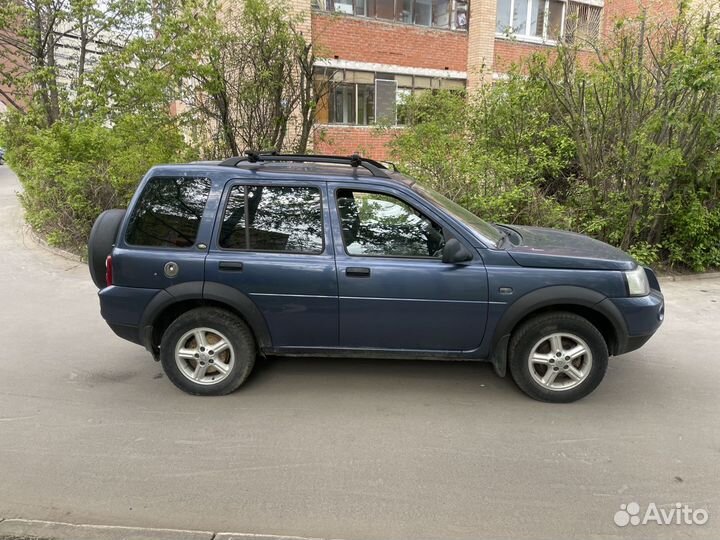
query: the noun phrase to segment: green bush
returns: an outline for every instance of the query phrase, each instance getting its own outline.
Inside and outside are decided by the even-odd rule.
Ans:
[[[18,175],[24,189],[20,196],[29,224],[53,245],[83,253],[90,229],[96,217],[105,209],[126,206],[137,185],[149,168],[158,163],[186,160],[190,155],[179,131],[170,124],[151,123],[145,118],[131,115],[120,117],[115,125],[109,127],[94,119],[58,121],[48,128],[37,128],[31,119],[21,115],[14,115],[6,121],[4,128],[8,162]]]
[[[437,91],[414,97],[405,107],[409,125],[393,142],[393,155],[402,168],[490,221],[561,227],[588,234],[628,251],[643,264],[668,264],[700,271],[720,265],[720,207],[717,188],[720,177],[720,21],[718,16],[694,17],[682,10],[676,19],[653,27],[642,17],[617,24],[613,35],[592,53],[560,43],[550,54],[537,54],[502,80],[484,86],[469,96]]]
[[[680,197],[673,199],[669,209],[671,217],[671,230],[667,242],[669,250],[669,259],[671,263],[688,266],[695,271],[702,271],[709,267],[720,267],[720,206],[710,208],[703,203],[701,197],[695,193],[686,198]],[[713,202],[718,202],[716,197]]]
[[[549,108],[542,105],[546,97],[540,81],[513,72],[508,79],[468,97],[463,93],[444,91],[422,94],[411,99],[407,105],[412,125],[393,141],[393,152],[402,169],[490,221],[510,223],[530,223],[538,225],[568,227],[571,220],[556,197],[570,170],[574,149],[573,142],[565,129],[551,122]]]

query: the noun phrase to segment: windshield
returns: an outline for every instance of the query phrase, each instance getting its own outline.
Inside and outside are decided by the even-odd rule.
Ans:
[[[456,218],[464,223],[485,238],[491,240],[496,246],[504,235],[499,231],[495,227],[461,206],[434,190],[415,182],[412,187],[414,190],[441,207]]]

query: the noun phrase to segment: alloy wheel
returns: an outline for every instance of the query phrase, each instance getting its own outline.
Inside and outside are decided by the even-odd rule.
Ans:
[[[533,380],[544,388],[555,391],[561,391],[568,390],[577,386],[585,380],[591,372],[592,364],[592,354],[589,347],[585,341],[576,335],[568,333],[554,333],[544,337],[533,346],[528,358],[528,367]]]
[[[175,350],[175,360],[180,371],[188,380],[201,385],[211,385],[216,384],[226,379],[233,369],[235,362],[235,354],[230,340],[223,334],[212,328],[203,327],[188,331],[178,340]]]

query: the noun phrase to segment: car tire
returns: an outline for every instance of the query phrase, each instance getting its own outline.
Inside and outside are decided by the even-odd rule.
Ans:
[[[608,363],[608,351],[606,342],[597,328],[587,319],[569,312],[552,312],[535,317],[525,322],[513,333],[509,346],[509,365],[512,376],[519,388],[532,398],[542,401],[556,403],[569,403],[580,399],[591,393],[600,384],[606,372]]]
[[[162,336],[160,350],[160,360],[166,375],[176,386],[188,394],[216,396],[230,394],[243,384],[252,371],[256,356],[256,349],[254,337],[247,325],[237,316],[227,311],[216,308],[196,308],[181,315],[171,323]]]
[[[101,213],[96,220],[91,230],[88,242],[88,264],[92,280],[99,289],[103,289],[107,286],[105,270],[106,260],[107,256],[111,254],[112,249],[117,239],[118,232],[126,211],[122,209],[111,209]]]

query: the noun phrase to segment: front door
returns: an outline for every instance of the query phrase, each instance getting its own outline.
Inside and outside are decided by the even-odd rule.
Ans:
[[[337,347],[337,327],[338,305],[336,271],[328,222],[329,218],[325,197],[326,187],[324,182],[307,182],[299,183],[274,181],[270,183],[235,183],[226,188],[206,265],[206,282],[215,282],[235,288],[255,303],[264,317],[270,332],[274,347]]]
[[[485,267],[477,254],[472,262],[460,264],[442,263],[442,249],[446,240],[453,237],[465,243],[442,218],[417,209],[418,205],[396,190],[389,188],[368,189],[338,183],[329,185],[337,266],[339,299],[339,346],[345,348],[368,348],[401,350],[454,351],[472,350],[479,347],[483,337],[487,315],[487,277]]]

